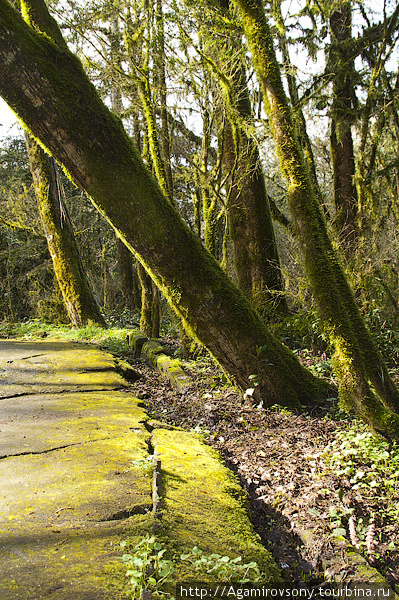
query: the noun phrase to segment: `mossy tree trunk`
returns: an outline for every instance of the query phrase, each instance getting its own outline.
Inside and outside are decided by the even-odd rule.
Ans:
[[[46,37],[31,30],[7,0],[0,0],[0,93],[34,135],[63,166],[79,187],[85,190],[97,208],[109,221],[140,262],[145,265],[154,280],[192,332],[209,350],[228,374],[235,379],[242,390],[253,386],[251,375],[257,374],[258,380],[255,395],[262,398],[266,406],[278,403],[288,405],[315,400],[326,388],[305,369],[288,349],[273,338],[259,316],[185,223],[162,192],[157,182],[148,170],[119,120],[102,102],[77,58],[65,49],[59,47]]]
[[[284,286],[267,192],[258,149],[255,141],[241,127],[238,131],[240,140],[238,156],[231,123],[225,129],[225,165],[232,173],[236,164],[235,180],[227,209],[229,222],[229,230],[234,250],[234,262],[239,286],[254,307],[263,315],[269,318],[286,313],[288,309],[284,292]],[[232,81],[235,99],[235,108],[239,117],[246,121],[252,121],[252,112],[244,69],[240,64],[234,72]]]
[[[330,16],[331,42],[329,57],[329,67],[334,74],[333,85],[333,95],[330,139],[334,182],[334,199],[336,211],[336,217],[335,221],[342,250],[348,259],[352,259],[358,242],[359,230],[357,219],[358,209],[358,200],[355,177],[355,159],[351,125],[355,108],[354,74],[353,61],[349,54],[349,43],[352,38],[351,30],[352,10],[351,2],[345,2],[335,8]]]
[[[159,296],[158,291],[152,279],[142,264],[138,263],[137,268],[138,277],[140,282],[142,292],[141,301],[141,308],[140,329],[144,335],[150,338],[158,338],[160,333],[159,302]]]
[[[147,5],[147,35],[143,47],[138,54],[132,40],[134,35],[129,26],[125,33],[125,41],[133,77],[137,85],[137,90],[141,103],[145,120],[149,154],[148,160],[153,167],[156,177],[163,192],[170,202],[173,203],[172,192],[173,188],[171,173],[169,179],[163,156],[166,146],[161,146],[158,137],[154,106],[150,83],[150,45],[149,41],[150,27],[149,5]],[[161,306],[159,290],[151,278],[151,274],[145,270],[145,266],[137,264],[137,272],[141,287],[141,312],[140,327],[144,334],[155,338],[159,337],[160,322],[161,318],[160,311]],[[141,64],[137,64],[140,56]]]
[[[228,222],[228,232],[232,241],[235,270],[239,287],[252,304],[261,314],[270,318],[275,313],[287,313],[287,305],[271,213],[263,175],[258,147],[254,139],[248,134],[248,130],[253,124],[253,113],[250,101],[245,68],[242,53],[241,32],[230,31],[228,36],[218,35],[202,26],[200,33],[210,65],[210,71],[216,77],[224,97],[224,119],[228,118],[223,129],[223,160],[226,173],[230,173],[227,197],[225,206]],[[214,12],[216,19],[223,19],[228,22],[232,18],[229,0],[208,1],[208,8]]]
[[[138,283],[136,281],[133,264],[133,258],[131,253],[129,250],[121,240],[117,238],[116,240],[117,250],[118,269],[121,282],[121,289],[125,306],[130,310],[140,310],[141,303],[138,299],[137,291]]]
[[[203,125],[203,133],[200,160],[200,168],[202,172],[202,211],[204,223],[204,243],[207,250],[216,258],[218,258],[218,235],[219,231],[218,222],[218,216],[219,208],[216,193],[210,189],[208,178],[212,176],[209,173],[209,151],[211,143],[211,133],[212,123],[209,96],[208,81],[206,77],[205,82],[205,100],[202,113]],[[218,137],[218,156],[220,151],[220,134]]]
[[[166,183],[168,188],[168,192],[171,198],[173,198],[173,179],[171,165],[171,151],[170,136],[167,107],[166,69],[165,62],[165,48],[164,25],[163,4],[162,0],[156,0],[156,47],[157,55],[155,59],[158,83],[159,87],[159,107],[161,118],[161,151],[166,177]]]
[[[89,324],[95,324],[105,327],[106,324],[95,299],[81,261],[71,222],[63,198],[62,188],[57,171],[57,167],[53,158],[49,157],[30,135],[25,135],[29,158],[30,168],[32,174],[39,211],[54,269],[55,274],[70,320],[75,327],[79,327]],[[67,47],[56,23],[39,0],[25,0],[21,4],[22,15],[27,23],[36,30],[46,34],[63,49]]]
[[[72,226],[66,207],[64,203],[56,166],[54,159],[48,156],[32,137],[27,134],[26,139],[30,164],[39,211],[53,265],[56,278],[71,322],[76,327],[94,324],[105,327],[106,325],[93,294],[81,261]]]
[[[317,200],[325,213],[326,210],[317,177],[316,163],[310,138],[307,132],[306,120],[301,105],[297,82],[294,74],[295,68],[291,61],[290,57],[285,25],[281,9],[281,4],[282,0],[275,0],[273,3],[273,16],[276,22],[277,28],[278,44],[282,55],[285,74],[294,117],[294,123],[299,143],[304,153]]]
[[[377,431],[391,437],[399,438],[399,416],[395,413],[399,411],[399,393],[388,373],[386,366],[381,359],[361,316],[354,297],[333,249],[319,205],[316,200],[314,191],[302,151],[296,137],[294,126],[282,83],[279,66],[275,54],[272,34],[266,18],[261,0],[234,0],[240,10],[242,23],[257,73],[263,89],[266,108],[281,163],[281,168],[288,184],[288,197],[297,237],[304,259],[305,267],[326,332],[335,347],[335,359],[340,378],[341,397],[345,400]]]
[[[121,290],[125,306],[132,311],[136,308],[140,308],[141,302],[137,303],[137,292],[138,282],[134,276],[133,259],[130,251],[120,239],[116,235],[116,242],[118,269],[119,275],[121,282]],[[118,15],[111,17],[111,32],[110,55],[111,62],[116,66],[116,72],[120,69],[121,56],[120,47],[121,36],[120,31]],[[119,117],[121,116],[123,107],[122,92],[117,80],[111,79],[110,83],[111,107],[113,112]]]

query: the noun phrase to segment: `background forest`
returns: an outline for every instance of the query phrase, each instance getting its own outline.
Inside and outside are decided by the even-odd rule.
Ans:
[[[50,2],[49,7],[70,47],[77,53],[105,103],[120,117],[146,164],[155,175],[164,194],[277,335],[290,346],[306,345],[315,353],[328,351],[328,337],[319,324],[302,252],[298,246],[295,217],[288,207],[288,187],[277,158],[270,113],[265,110],[264,91],[246,46],[237,9],[224,0],[179,3],[146,0],[141,2]],[[398,278],[397,223],[399,216],[398,135],[398,8],[394,2],[265,2],[264,10],[270,25],[297,136],[304,153],[317,201],[323,212],[328,231],[362,313],[386,357],[397,359]],[[84,324],[92,317],[74,318],[52,262],[45,209],[38,207],[24,135],[1,140],[0,169],[0,313],[5,323],[38,318],[46,322]],[[130,324],[141,319],[141,328],[148,336],[159,336],[160,308],[165,323],[176,334],[181,328],[140,263],[136,262],[107,221],[96,211],[85,195],[57,168],[58,201],[61,215],[61,230],[67,219],[71,224],[79,256],[94,297],[108,323]]]

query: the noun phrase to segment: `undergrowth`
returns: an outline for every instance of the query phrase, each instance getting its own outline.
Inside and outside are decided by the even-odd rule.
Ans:
[[[399,446],[397,442],[389,443],[373,434],[365,424],[355,419],[344,428],[339,428],[335,434],[335,440],[326,447],[322,456],[325,474],[333,474],[342,484],[335,502],[330,508],[329,516],[334,535],[342,535],[360,550],[364,550],[373,561],[377,557],[373,549],[376,524],[381,525],[399,522]],[[353,498],[357,498],[363,505],[368,507],[368,514],[356,515],[356,504],[346,504],[345,497],[345,488],[350,488]],[[391,542],[390,550],[395,550],[395,544]]]
[[[243,563],[241,556],[233,558],[214,553],[208,555],[195,545],[189,553],[176,556],[174,560],[169,560],[164,556],[168,549],[153,536],[146,536],[130,550],[128,542],[124,541],[120,544],[123,549],[129,550],[121,557],[127,568],[126,575],[129,581],[128,594],[132,600],[138,600],[143,597],[143,591],[151,592],[152,596],[156,598],[172,598],[171,594],[165,590],[164,584],[172,582],[172,577],[178,569],[179,562],[188,563],[193,573],[203,581],[217,581],[241,583],[259,583],[262,579],[262,574],[257,563],[253,561],[249,563]]]

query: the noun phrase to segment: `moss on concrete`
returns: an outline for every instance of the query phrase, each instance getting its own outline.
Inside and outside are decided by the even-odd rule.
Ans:
[[[148,341],[148,338],[142,334],[141,330],[135,330],[128,333],[127,340],[129,345],[132,349],[134,353],[134,358],[140,358],[142,349],[144,343]]]
[[[0,382],[1,386],[0,397],[8,397],[23,393],[42,393],[62,391],[89,390],[109,390],[127,387],[127,382],[115,370],[114,359],[112,355],[103,352],[96,347],[87,344],[69,343],[62,341],[39,341],[29,342],[0,340]]]
[[[247,561],[255,560],[265,575],[264,581],[280,581],[279,570],[270,555],[261,544],[259,538],[255,533],[249,518],[247,497],[232,474],[222,463],[219,455],[202,441],[198,435],[176,430],[156,429],[153,434],[153,443],[161,461],[162,477],[162,496],[163,508],[160,533],[173,554],[176,562],[176,580],[196,577],[187,565],[179,560],[180,554],[197,546],[207,553],[218,553],[232,557],[241,556]]]

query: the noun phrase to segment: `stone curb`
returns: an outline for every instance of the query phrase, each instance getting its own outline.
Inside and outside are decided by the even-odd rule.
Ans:
[[[135,358],[142,358],[160,372],[164,376],[168,379],[173,389],[182,393],[185,388],[191,384],[191,380],[183,370],[180,361],[165,354],[164,349],[157,341],[149,340],[138,330],[134,330],[128,334],[127,339],[129,345],[133,350]]]
[[[323,568],[326,579],[346,586],[350,589],[357,586],[371,584],[378,587],[382,592],[382,596],[394,600],[399,600],[399,596],[394,591],[384,576],[367,561],[344,537],[339,536],[333,538],[336,549],[335,557],[330,560],[323,561]],[[313,530],[305,529],[298,525],[294,528],[294,532],[298,535],[305,546],[311,546],[317,536]],[[342,565],[344,557],[346,564]]]

